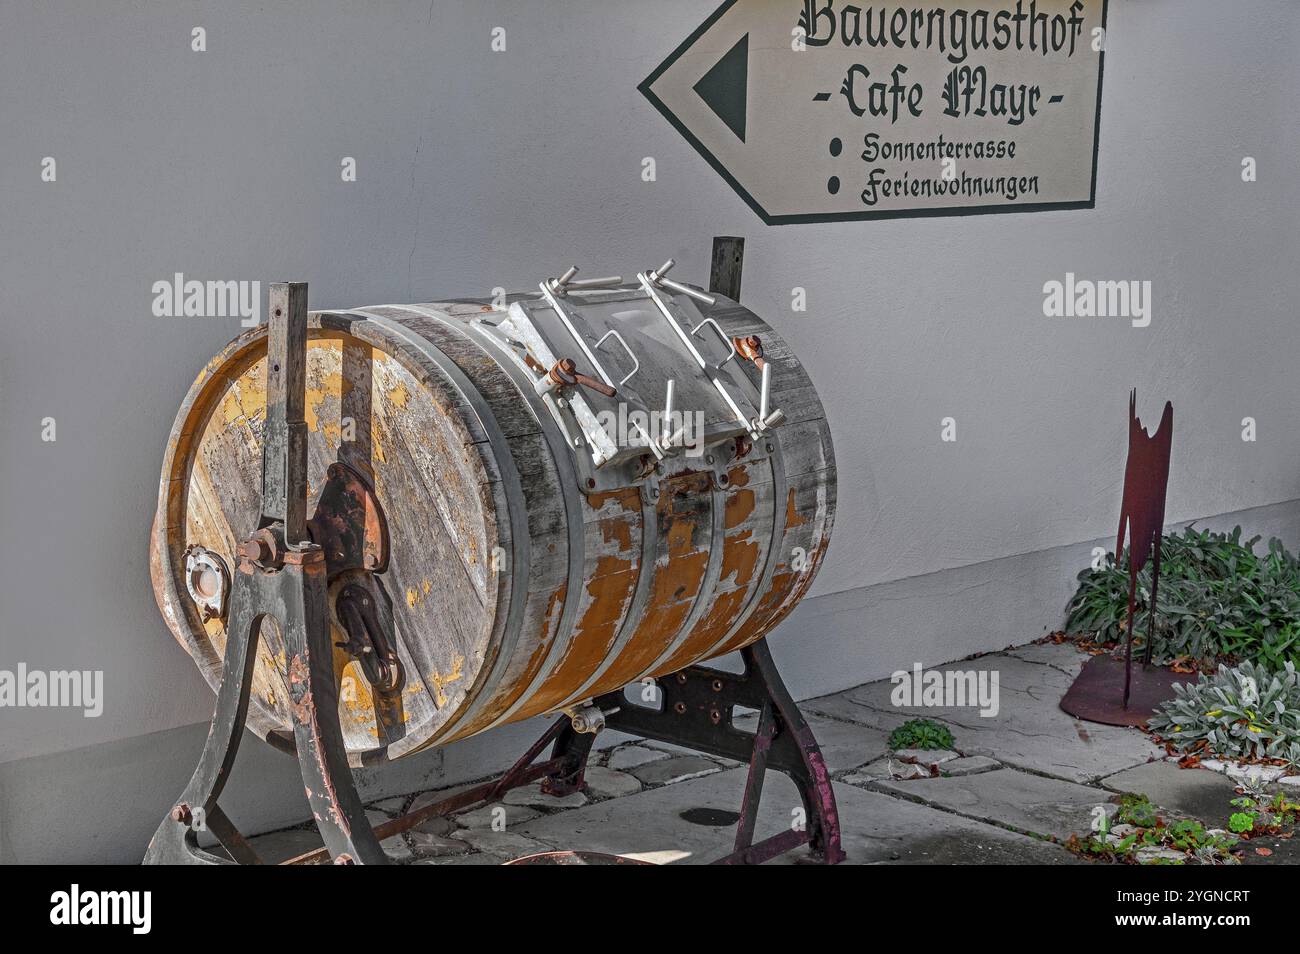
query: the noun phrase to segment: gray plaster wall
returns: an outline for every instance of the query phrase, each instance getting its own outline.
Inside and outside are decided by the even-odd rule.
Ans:
[[[376,3],[45,3],[5,0],[0,18],[0,668],[104,670],[106,707],[96,720],[68,710],[0,709],[0,860],[133,860],[197,756],[212,696],[159,618],[148,584],[146,545],[163,446],[178,403],[204,362],[239,330],[237,319],[158,319],[151,314],[152,284],[180,272],[197,279],[309,280],[314,308],[422,300],[526,287],[576,261],[589,274],[633,271],[675,256],[682,279],[704,281],[712,234],[748,238],[744,299],[790,342],[818,383],[832,424],[840,470],[839,514],[831,553],[810,600],[773,639],[797,695],[831,692],[919,661],[929,664],[1030,639],[1057,624],[1075,572],[1114,530],[1122,481],[1127,389],[1138,387],[1139,413],[1153,424],[1166,398],[1177,408],[1168,519],[1246,520],[1296,546],[1300,446],[1292,365],[1300,348],[1300,187],[1294,97],[1300,87],[1300,6],[1288,0],[1110,0],[1096,210],[766,227],[634,88],[714,7],[713,0]],[[1078,277],[1152,281],[1152,324],[1042,317],[1043,282]],[[292,765],[250,744],[245,817],[253,827],[295,817]],[[527,731],[433,754],[391,784],[400,787],[483,774]],[[38,834],[52,814],[75,819],[65,845]],[[340,182],[341,157],[357,158],[359,182]],[[1241,182],[1242,157],[1257,159],[1259,182]],[[507,52],[490,52],[490,30],[507,29]],[[57,158],[58,182],[40,181],[44,156]],[[192,27],[207,29],[207,52],[190,51]],[[940,441],[942,418],[957,418],[957,442]],[[642,158],[655,157],[658,181],[641,181]],[[791,311],[793,288],[807,289],[808,311]],[[1257,419],[1258,441],[1240,440],[1245,416]],[[57,441],[40,439],[45,417],[57,419]]]

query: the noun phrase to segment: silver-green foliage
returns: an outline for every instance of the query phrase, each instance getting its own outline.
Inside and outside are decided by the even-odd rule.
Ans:
[[[1248,660],[1237,667],[1222,667],[1213,675],[1202,675],[1195,685],[1176,684],[1174,698],[1163,703],[1148,722],[1150,728],[1181,751],[1192,751],[1202,739],[1210,753],[1237,758],[1264,757],[1285,759],[1294,764],[1300,763],[1300,677],[1293,663],[1287,662],[1283,669],[1275,672]]]

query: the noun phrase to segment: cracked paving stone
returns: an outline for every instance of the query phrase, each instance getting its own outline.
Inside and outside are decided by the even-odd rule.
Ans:
[[[924,766],[931,766],[958,759],[960,754],[953,751],[941,749],[920,749],[909,748],[896,750],[893,755],[897,760],[907,763],[918,764]]]
[[[938,766],[941,774],[955,777],[983,773],[1001,768],[1002,764],[995,759],[984,756],[971,756],[950,760]]]
[[[506,831],[502,832],[479,829],[466,829],[456,833],[455,837],[466,842],[478,850],[504,860],[512,860],[529,855],[553,850],[550,845],[518,833]]]
[[[619,748],[610,754],[606,766],[615,770],[625,770],[654,761],[660,760],[670,757],[666,751],[646,748],[638,745],[627,745]]]
[[[1007,765],[1077,782],[1092,781],[1162,756],[1162,751],[1137,729],[1080,722],[1059,709],[1059,701],[1073,678],[1050,666],[1002,654],[992,654],[939,667],[934,670],[996,670],[999,674],[999,711],[996,717],[983,718],[975,707],[894,707],[890,698],[894,685],[887,679],[801,704],[805,709],[856,722],[888,732],[909,719],[923,717],[945,722],[953,732],[956,748],[967,756],[980,755],[993,758]]]
[[[501,800],[507,805],[546,809],[572,809],[587,804],[587,796],[578,791],[564,796],[555,796],[544,793],[541,789],[541,781],[509,790]]]
[[[460,838],[448,837],[417,831],[408,832],[409,842],[416,856],[420,858],[431,857],[442,857],[467,854],[471,850],[470,845]]]
[[[643,785],[635,776],[629,773],[598,766],[588,766],[584,774],[588,797],[609,798],[625,796],[640,791]]]
[[[940,777],[907,781],[882,780],[874,783],[875,787],[918,799],[926,804],[985,822],[1011,827],[1019,831],[1065,840],[1072,834],[1090,832],[1095,809],[1099,806],[1112,815],[1117,806],[1110,802],[1111,793],[1065,780],[1049,778],[1006,768],[994,771],[959,777]]]
[[[716,825],[687,820],[738,812],[746,779],[747,769],[736,768],[532,821],[521,832],[568,849],[610,852],[662,864],[702,864],[731,853],[736,824]],[[1078,861],[1059,846],[881,793],[835,782],[834,789],[848,863],[1072,864]],[[783,773],[770,772],[760,802],[756,832],[759,839],[787,830],[802,806],[796,788]],[[770,864],[791,864],[808,854],[803,847],[774,859]]]
[[[719,764],[699,756],[683,755],[630,768],[629,772],[646,785],[666,785],[709,774],[720,772]]]
[[[1110,791],[1145,795],[1160,808],[1196,818],[1211,827],[1223,825],[1233,810],[1230,801],[1235,795],[1235,782],[1219,773],[1198,768],[1182,769],[1175,763],[1161,760],[1124,770],[1101,780],[1101,784]]]
[[[423,821],[414,827],[411,831],[436,836],[446,836],[456,829],[456,823],[446,816],[436,815]]]
[[[883,757],[844,775],[841,780],[847,784],[860,785],[879,780],[895,777],[893,769],[901,767],[898,761]]]
[[[1005,650],[1004,654],[1030,662],[1054,667],[1069,675],[1072,680],[1077,676],[1085,662],[1090,658],[1090,654],[1078,648],[1074,643],[1058,643],[1033,643]]]
[[[526,806],[495,803],[454,816],[455,823],[465,828],[478,829],[507,829],[524,823],[539,816],[541,812]]]

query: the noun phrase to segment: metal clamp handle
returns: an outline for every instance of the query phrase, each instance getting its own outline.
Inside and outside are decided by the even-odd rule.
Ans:
[[[706,317],[690,331],[692,336],[699,337],[698,332],[707,325],[711,326],[722,341],[727,345],[729,352],[722,360],[712,363],[715,369],[719,369],[737,355],[737,351],[734,341],[723,331],[714,318]]]
[[[712,306],[716,303],[717,298],[664,277],[667,272],[675,265],[675,260],[671,258],[658,268],[645,274],[650,283],[687,296],[695,299],[707,305]]]
[[[633,362],[633,369],[618,382],[618,386],[622,386],[639,371],[639,361],[626,342],[622,335],[616,329],[609,329],[595,344],[595,349],[600,349],[604,342],[612,336],[624,349],[628,356]]]

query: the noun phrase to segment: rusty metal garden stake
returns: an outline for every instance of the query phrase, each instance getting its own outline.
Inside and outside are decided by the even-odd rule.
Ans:
[[[1152,435],[1147,434],[1136,414],[1136,389],[1130,392],[1129,413],[1129,446],[1116,548],[1116,560],[1122,553],[1127,527],[1130,540],[1128,613],[1126,650],[1126,664],[1123,705],[1128,708],[1132,683],[1132,651],[1137,583],[1137,575],[1154,553],[1148,636],[1142,659],[1144,667],[1151,664],[1155,633],[1160,554],[1170,462],[1173,410],[1170,402],[1166,402],[1158,428]]]

